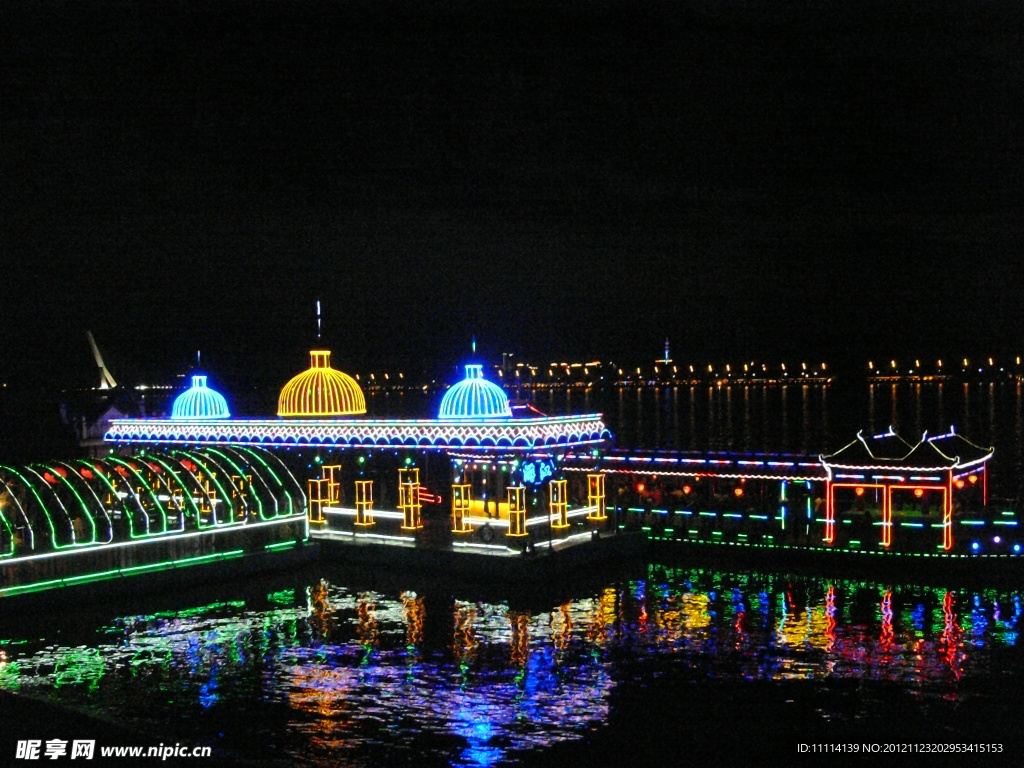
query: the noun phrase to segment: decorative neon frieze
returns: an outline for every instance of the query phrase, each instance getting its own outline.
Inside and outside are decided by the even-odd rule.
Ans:
[[[176,398],[172,406],[171,419],[221,419],[230,417],[230,412],[225,398],[219,393],[207,386],[207,375],[193,375],[191,387]]]
[[[365,397],[357,382],[351,377],[330,367],[330,350],[311,350],[311,368],[292,378],[281,390],[278,406],[278,415],[286,417],[315,417],[357,415],[366,413]]]
[[[499,450],[519,452],[572,447],[603,442],[611,437],[599,414],[495,420],[444,419],[430,420],[309,419],[297,420],[237,419],[181,422],[165,419],[115,419],[103,439],[113,443],[151,443],[188,445],[319,446],[343,448],[380,448],[457,449],[477,452]]]
[[[452,386],[442,398],[438,416],[443,419],[512,418],[512,413],[508,397],[501,387],[483,378],[482,365],[476,364],[465,365],[466,376],[464,380]]]

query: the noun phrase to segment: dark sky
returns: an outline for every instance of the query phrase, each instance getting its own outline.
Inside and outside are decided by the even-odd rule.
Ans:
[[[200,348],[207,368],[228,377],[264,375],[281,382],[305,367],[314,336],[313,302],[323,301],[325,336],[341,369],[457,363],[474,333],[486,357],[508,350],[535,361],[589,357],[648,362],[669,336],[680,361],[1021,353],[1021,178],[1024,147],[1019,113],[1024,79],[1024,12],[1020,3],[620,2],[449,2],[205,0],[105,2],[7,0],[0,10],[0,203],[2,378],[50,377],[69,383],[96,383],[84,331],[93,330],[115,374],[129,379],[183,372]]]

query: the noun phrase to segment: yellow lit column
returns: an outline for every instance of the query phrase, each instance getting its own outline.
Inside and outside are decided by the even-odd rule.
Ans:
[[[308,513],[309,523],[323,524],[324,520],[322,508],[325,501],[327,480],[323,478],[309,479],[307,484],[309,502]]]
[[[452,484],[452,530],[456,533],[463,533],[471,531],[472,527],[464,521],[464,517],[469,511],[472,495],[470,484]]]
[[[357,480],[355,484],[356,512],[356,517],[355,526],[370,527],[374,525],[372,510],[373,501],[372,480]]]
[[[507,488],[507,493],[509,512],[509,526],[506,536],[527,536],[526,525],[525,486],[513,486]]]
[[[567,481],[563,479],[558,480],[551,480],[549,484],[550,502],[550,513],[551,527],[554,529],[564,529],[570,527],[567,518],[567,506],[566,491]]]
[[[325,500],[328,504],[335,505],[340,504],[340,477],[341,465],[326,465],[322,467],[322,477],[327,480],[327,492]]]
[[[423,527],[421,519],[421,511],[422,505],[419,499],[419,468],[399,468],[399,508],[403,513],[402,530],[416,530]]]
[[[605,473],[592,473],[588,475],[588,506],[593,507],[593,511],[587,515],[587,520],[598,521],[603,521],[607,520],[607,516],[605,506]]]

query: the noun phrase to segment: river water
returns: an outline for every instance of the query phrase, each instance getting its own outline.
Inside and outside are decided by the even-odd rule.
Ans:
[[[324,563],[246,584],[215,585],[178,595],[144,595],[113,606],[50,606],[42,615],[5,617],[0,622],[0,688],[110,722],[138,736],[138,744],[212,745],[216,755],[204,764],[378,765],[704,764],[741,765],[800,760],[799,743],[883,742],[985,745],[984,765],[1016,764],[1023,674],[1020,635],[1024,582],[1021,587],[899,582],[886,578],[851,580],[836,574],[724,571],[668,560],[586,575],[530,592],[418,574],[349,569]],[[879,386],[853,395],[821,386],[644,389],[597,392],[540,391],[534,400],[548,412],[603,410],[619,444],[689,449],[824,452],[840,448],[860,430],[881,432],[891,424],[906,435],[955,427],[976,442],[997,447],[992,483],[1004,497],[1019,495],[1021,392],[1015,383],[939,387]],[[6,737],[61,739],[60,720]],[[404,400],[387,405],[398,416],[415,404]]]

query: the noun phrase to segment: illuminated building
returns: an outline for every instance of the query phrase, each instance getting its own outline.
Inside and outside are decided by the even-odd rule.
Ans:
[[[277,419],[213,416],[214,411],[193,407],[188,417],[120,419],[113,422],[104,439],[114,445],[205,446],[259,446],[298,454],[287,460],[319,475],[308,478],[309,516],[318,536],[346,535],[407,542],[448,504],[452,513],[443,521],[454,546],[517,552],[532,545],[552,547],[562,541],[587,536],[605,524],[603,482],[590,481],[572,504],[559,463],[569,449],[599,450],[610,436],[599,414],[547,416],[532,408],[512,408],[504,389],[484,377],[482,364],[465,365],[465,378],[451,386],[441,399],[436,419],[362,419],[366,409],[363,393],[354,379],[329,367],[329,351],[313,350],[310,368],[287,382],[280,393]]]
[[[888,432],[870,437],[858,434],[856,439],[835,453],[820,458],[827,475],[825,489],[825,542],[832,543],[835,539],[836,492],[845,489],[870,489],[878,499],[881,514],[882,544],[886,548],[893,544],[893,503],[906,498],[907,491],[914,494],[915,504],[925,504],[926,495],[940,498],[942,540],[943,550],[951,550],[954,542],[953,523],[954,494],[964,486],[956,484],[963,479],[974,486],[981,477],[981,507],[987,506],[987,460],[993,455],[993,449],[977,446],[956,433],[952,427],[949,433],[929,438],[926,433],[914,447],[903,441],[891,428]]]
[[[726,548],[749,564],[763,557],[785,556],[815,563],[835,562],[817,559],[819,554],[891,555],[895,560],[918,563],[930,559],[943,563],[983,560],[994,566],[1019,559],[1024,542],[1016,512],[989,504],[987,466],[994,449],[977,446],[951,429],[948,433],[909,443],[891,431],[871,437],[861,436],[831,455],[708,453],[637,449],[604,451],[601,455],[572,451],[562,461],[562,471],[568,475],[601,473],[608,481],[607,497],[623,527],[644,530],[653,541]]]

